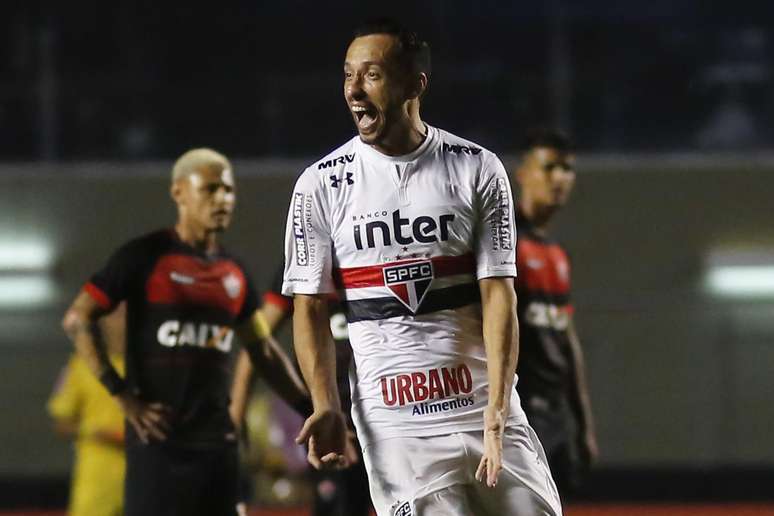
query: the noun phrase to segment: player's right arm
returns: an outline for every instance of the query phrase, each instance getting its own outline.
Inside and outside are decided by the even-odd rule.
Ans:
[[[100,345],[95,333],[97,320],[108,312],[85,290],[79,293],[65,314],[62,323],[63,329],[73,343],[77,354],[91,371],[117,400],[130,424],[134,427],[140,439],[147,443],[151,437],[160,440],[165,440],[168,428],[166,407],[159,403],[144,403],[129,391],[125,383],[111,363],[106,350]]]
[[[336,383],[336,367],[334,343],[330,331],[326,295],[335,292],[332,276],[332,243],[330,221],[330,203],[318,170],[308,169],[299,177],[292,194],[287,223],[285,245],[285,268],[282,294],[294,298],[293,328],[295,352],[312,399],[313,413],[305,422],[296,441],[308,443],[308,460],[316,469],[347,466],[345,451],[347,432]]]
[[[311,464],[318,469],[330,465],[345,465],[344,455],[346,440],[346,428],[336,382],[336,359],[333,339],[330,334],[327,300],[324,296],[297,294],[294,299],[294,311],[293,322],[295,351],[303,374],[311,394],[314,412],[306,421],[297,439],[298,443],[307,442],[309,449],[308,457]]]
[[[247,351],[241,349],[238,358],[231,390],[231,402],[229,408],[230,414],[236,428],[242,430],[244,423],[248,404],[254,383],[254,368]],[[273,287],[264,297],[264,302],[255,315],[261,318],[269,333],[274,334],[283,323],[290,315],[293,301],[278,294],[282,286],[282,269],[280,269],[276,283]],[[269,300],[277,298],[276,303]]]
[[[129,299],[136,286],[143,283],[143,269],[154,256],[151,240],[146,237],[141,237],[126,244],[117,250],[102,268],[90,278],[66,312],[62,322],[63,328],[73,342],[77,353],[91,371],[116,399],[141,441],[146,442],[151,438],[162,440],[166,438],[168,407],[160,403],[148,403],[140,400],[136,394],[128,389],[124,380],[116,371],[108,359],[108,354],[95,336],[95,322],[101,317],[114,310],[121,302]]]

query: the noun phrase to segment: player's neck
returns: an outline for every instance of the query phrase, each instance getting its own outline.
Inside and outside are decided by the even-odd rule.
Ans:
[[[531,224],[534,232],[542,236],[548,236],[548,226],[550,221],[556,212],[556,208],[552,207],[540,206],[528,199],[522,199],[519,205],[519,211]]]
[[[400,156],[409,154],[419,148],[424,141],[427,135],[427,129],[417,113],[408,119],[404,119],[401,123],[395,125],[392,129],[380,143],[372,145],[372,147],[383,154],[390,156]]]
[[[218,232],[208,231],[204,228],[197,227],[190,224],[186,224],[181,221],[176,224],[175,229],[179,239],[184,243],[195,249],[208,254],[212,254],[218,250]]]

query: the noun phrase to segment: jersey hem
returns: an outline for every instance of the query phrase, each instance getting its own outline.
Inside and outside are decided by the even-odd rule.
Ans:
[[[482,412],[480,421],[466,424],[455,423],[437,423],[431,428],[415,429],[396,429],[381,431],[376,436],[371,432],[358,430],[358,437],[363,449],[372,444],[389,439],[405,437],[431,437],[447,435],[463,432],[484,431],[483,414]],[[528,421],[522,414],[510,415],[506,423],[506,429],[512,426],[524,424]],[[370,438],[368,434],[372,435]]]
[[[478,270],[476,275],[478,280],[494,277],[517,277],[517,271],[515,267],[511,266],[507,267],[492,267],[480,270]]]

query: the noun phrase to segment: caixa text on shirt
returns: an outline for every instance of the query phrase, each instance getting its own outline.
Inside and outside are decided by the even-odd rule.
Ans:
[[[359,251],[364,249],[362,233],[365,233],[367,248],[376,248],[376,231],[380,233],[382,246],[391,246],[394,242],[401,245],[408,245],[416,242],[423,243],[431,243],[439,241],[447,241],[449,237],[449,225],[455,218],[455,214],[444,214],[439,216],[437,220],[431,216],[423,215],[413,219],[401,217],[400,210],[394,210],[391,217],[392,227],[386,222],[382,220],[376,220],[362,224],[358,222],[362,217],[353,216],[353,236],[356,247]],[[385,211],[374,213],[374,216],[387,216]],[[403,232],[403,227],[407,228],[407,236]]]
[[[230,327],[203,323],[183,322],[176,320],[170,320],[161,324],[157,332],[157,339],[160,345],[167,347],[188,346],[216,349],[227,354],[231,350],[234,332]]]
[[[382,377],[381,386],[384,404],[388,406],[398,405],[403,406],[409,403],[417,403],[437,399],[447,398],[471,393],[473,388],[472,374],[466,363],[455,367],[444,367],[395,375],[391,377]]]

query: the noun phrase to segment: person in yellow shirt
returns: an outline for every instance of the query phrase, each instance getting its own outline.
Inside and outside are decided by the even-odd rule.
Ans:
[[[125,462],[124,447],[124,419],[119,405],[78,356],[73,355],[63,370],[47,406],[48,411],[54,422],[54,429],[58,434],[73,439],[75,444],[75,455],[68,512],[68,516],[121,516],[123,511]],[[109,357],[119,374],[124,375],[124,351],[123,310],[118,310],[99,326]]]

